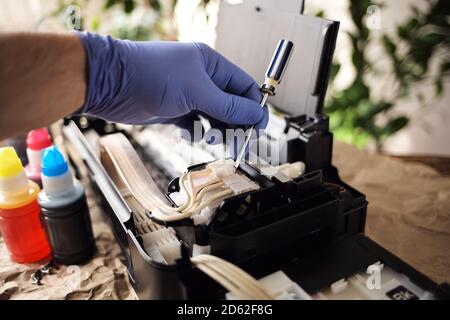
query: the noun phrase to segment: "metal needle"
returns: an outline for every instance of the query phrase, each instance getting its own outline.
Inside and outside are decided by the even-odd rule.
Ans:
[[[236,169],[239,165],[242,159],[245,154],[245,152],[250,140],[253,133],[254,127],[254,125],[252,125],[249,130],[243,145],[241,148],[239,153],[234,164],[234,165]],[[264,93],[264,94],[260,103],[260,107],[264,107],[265,104],[269,95],[268,93]]]

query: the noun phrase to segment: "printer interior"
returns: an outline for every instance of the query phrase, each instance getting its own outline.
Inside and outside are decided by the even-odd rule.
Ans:
[[[365,195],[340,180],[338,171],[331,163],[333,138],[323,106],[339,23],[294,12],[299,6],[286,5],[256,12],[252,4],[232,5],[224,1],[220,8],[216,49],[257,78],[261,76],[276,39],[287,38],[298,44],[279,93],[270,103],[272,111],[268,128],[258,141],[270,151],[256,163],[245,161],[235,170],[230,160],[215,157],[222,145],[209,145],[202,141],[193,142],[175,138],[172,125],[156,125],[140,127],[123,127],[85,118],[75,118],[66,121],[63,132],[74,158],[81,156],[91,182],[100,198],[125,255],[131,281],[141,298],[211,298],[339,299],[438,299],[445,290],[368,238],[364,231],[368,203]],[[261,44],[261,54],[256,57],[253,53],[256,44]],[[280,163],[272,163],[270,159],[275,153]],[[268,1],[259,1],[264,5],[270,5]]]

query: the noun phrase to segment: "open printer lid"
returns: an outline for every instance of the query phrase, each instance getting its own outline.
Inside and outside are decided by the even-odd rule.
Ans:
[[[294,116],[305,114],[309,116],[322,112],[323,103],[328,83],[328,76],[335,45],[339,23],[334,21],[302,15],[304,0],[245,0],[237,4],[233,1],[221,1],[217,27],[217,35],[215,49],[247,72],[260,84],[264,81],[265,72],[272,56],[275,47],[280,39],[288,39],[294,43],[294,50],[287,69],[281,84],[277,89],[277,95],[268,100],[281,111],[289,115]]]

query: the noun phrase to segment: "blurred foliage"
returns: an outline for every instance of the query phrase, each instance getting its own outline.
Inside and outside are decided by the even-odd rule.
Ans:
[[[372,30],[367,27],[368,8],[376,3],[380,9],[384,6],[371,0],[349,0],[349,12],[354,25],[354,31],[347,32],[351,45],[351,60],[356,73],[355,78],[346,88],[338,90],[333,88],[333,79],[339,74],[341,67],[338,62],[334,62],[331,70],[329,94],[326,101],[325,110],[330,116],[331,126],[337,138],[364,148],[372,140],[380,151],[384,141],[390,136],[406,127],[410,121],[406,114],[398,114],[394,108],[403,99],[414,95],[423,106],[430,103],[417,88],[431,80],[435,88],[433,98],[442,95],[443,84],[448,78],[450,67],[449,50],[450,45],[448,0],[430,0],[428,10],[419,10],[415,5],[411,6],[411,15],[406,21],[397,27],[394,33],[379,33],[383,30]],[[172,23],[177,0],[102,0],[103,4],[87,26],[82,13],[81,29],[106,32],[115,37],[132,40],[167,39],[176,39],[176,26]],[[389,75],[393,84],[387,91],[394,93],[388,97],[375,97],[370,84],[375,80],[367,78],[387,72],[379,69],[367,58],[369,47],[375,42],[380,42],[390,67]],[[83,9],[87,7],[89,0],[59,0],[59,8],[52,14],[67,17],[67,6],[76,5]],[[435,61],[438,56],[438,73],[430,80],[429,72],[431,61]],[[200,0],[199,5],[205,8],[211,0]],[[115,20],[110,22],[111,16],[107,14],[115,11]],[[325,11],[320,11],[317,16],[326,17]]]
[[[375,40],[371,38],[371,30],[366,26],[367,10],[374,2],[370,0],[350,0],[349,10],[356,30],[348,33],[351,43],[351,59],[356,72],[355,78],[351,84],[340,91],[332,90],[326,102],[325,109],[330,116],[331,126],[337,138],[361,147],[366,146],[369,141],[374,141],[378,150],[381,150],[382,145],[386,138],[406,127],[409,122],[408,116],[391,112],[397,103],[403,98],[410,97],[422,83],[429,81],[428,72],[430,68],[430,62],[439,55],[439,72],[432,80],[435,87],[435,98],[442,94],[443,83],[449,74],[450,64],[449,59],[450,37],[448,0],[435,0],[429,2],[429,8],[425,13],[414,6],[411,7],[412,16],[396,28],[395,34],[381,34],[381,43],[393,73],[394,92],[392,97],[378,99],[373,96],[367,75],[380,73],[367,58],[368,45]],[[331,84],[340,70],[340,64],[334,62],[331,73]],[[418,100],[423,104],[427,103],[421,93],[417,93]],[[383,115],[381,121],[379,115]]]
[[[174,11],[177,4],[177,0],[101,0],[103,3],[90,21],[88,26],[82,13],[80,30],[87,30],[97,32],[101,30],[115,37],[123,39],[136,40],[162,39],[167,40],[175,40],[177,35],[176,26],[172,24],[173,22]],[[59,17],[63,23],[68,15],[67,9],[71,6],[78,6],[82,11],[87,9],[90,0],[59,0],[58,8],[49,15]],[[199,5],[205,7],[211,0],[200,0]],[[115,11],[114,21],[111,21],[108,13]]]

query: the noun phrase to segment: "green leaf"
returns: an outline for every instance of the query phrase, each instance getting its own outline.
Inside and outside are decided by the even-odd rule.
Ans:
[[[315,15],[317,17],[321,17],[322,19],[325,15],[323,10],[318,11]]]
[[[338,63],[333,63],[331,67],[330,74],[330,82],[333,82],[339,71],[341,67],[342,66]]]
[[[429,33],[422,37],[421,38],[422,43],[423,41],[423,46],[424,46],[429,49],[430,49],[442,43],[447,40],[448,35],[440,34],[441,33],[436,33],[432,32],[434,33]]]
[[[153,8],[155,11],[160,12],[162,7],[161,4],[159,0],[148,0],[148,2],[151,8]]]
[[[120,2],[120,0],[107,0],[105,4],[105,8],[108,9]]]
[[[135,6],[135,4],[134,0],[123,0],[123,5],[125,13],[129,14],[130,13],[134,10]]]
[[[362,41],[363,40],[365,43],[369,38],[370,33],[370,29],[368,29],[365,25],[363,25],[360,31],[360,36]]]
[[[364,119],[373,119],[376,115],[380,113],[389,111],[393,107],[393,103],[389,102],[382,101],[377,103],[374,103],[368,100],[365,104],[361,104],[360,112],[360,116]]]
[[[360,100],[365,99],[369,99],[369,93],[370,91],[368,87],[366,86],[361,77],[357,77],[354,82],[352,86],[347,90],[346,91],[347,94],[351,103],[355,104],[359,102]]]
[[[396,50],[396,46],[393,41],[392,41],[388,35],[384,34],[382,37],[382,43],[384,47],[388,54],[395,55]]]
[[[413,36],[415,35],[413,34],[416,30],[419,24],[418,20],[414,17],[404,24],[397,27],[397,33],[399,37],[405,40],[407,40]]]
[[[207,8],[205,7],[209,4],[210,0],[201,0],[198,5],[198,6],[202,6],[203,8]]]
[[[406,127],[409,122],[408,118],[404,116],[402,116],[389,120],[382,130],[383,137],[386,137],[391,135],[397,132],[403,128]]]

